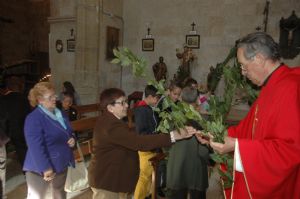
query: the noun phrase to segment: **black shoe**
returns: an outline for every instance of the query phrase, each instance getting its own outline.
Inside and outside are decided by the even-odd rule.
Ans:
[[[150,193],[150,195],[145,197],[145,199],[151,199],[152,195]]]
[[[165,193],[164,192],[160,187],[157,191],[158,196],[163,197],[165,197]]]

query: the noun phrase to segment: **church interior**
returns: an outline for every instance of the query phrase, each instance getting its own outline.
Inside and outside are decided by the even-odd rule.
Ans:
[[[260,31],[268,32],[277,42],[297,42],[287,44],[295,48],[285,49],[286,55],[281,61],[292,67],[300,65],[300,0],[254,0],[250,1],[242,0],[212,0],[208,1],[202,0],[125,0],[0,0],[0,72],[1,90],[6,76],[20,76],[24,82],[26,95],[32,86],[40,81],[49,81],[55,85],[57,94],[61,92],[63,82],[67,81],[72,82],[81,100],[81,105],[89,105],[98,103],[99,95],[104,89],[112,87],[120,88],[125,91],[126,95],[138,94],[144,90],[148,80],[160,78],[156,76],[154,69],[162,57],[165,69],[164,79],[168,82],[175,78],[181,65],[187,63],[189,76],[196,80],[202,89],[207,87],[207,78],[211,68],[224,61],[229,52],[239,38],[253,32]],[[146,60],[146,78],[134,77],[131,68],[110,62],[114,59],[113,48],[125,47],[131,50],[137,56]],[[27,193],[24,178],[14,176],[12,169],[20,170],[19,175],[21,175],[21,168],[12,165],[8,170],[7,182],[8,198],[24,198]],[[216,188],[209,192],[208,198],[224,198],[216,180],[211,182]],[[296,26],[284,28],[281,22],[286,19],[299,20]],[[216,96],[224,93],[224,84],[222,80],[215,92]],[[248,107],[241,105],[235,114],[244,115]],[[91,192],[76,196],[69,196],[69,198],[91,198]],[[15,177],[17,181],[23,182],[16,187],[17,182],[8,181]],[[184,53],[186,46],[189,50],[187,58]],[[85,111],[91,107],[84,107]]]

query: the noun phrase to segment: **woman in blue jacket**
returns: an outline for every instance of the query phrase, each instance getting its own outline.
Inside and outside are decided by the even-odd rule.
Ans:
[[[28,189],[28,194],[27,198],[41,199],[45,197],[45,193],[51,184],[53,198],[58,199],[62,199],[66,198],[66,194],[64,191],[64,186],[66,178],[68,165],[74,166],[74,159],[72,151],[75,142],[69,122],[67,118],[60,110],[56,108],[56,97],[53,85],[47,82],[40,82],[31,89],[28,97],[31,105],[36,108],[26,117],[24,130],[26,142],[27,142],[28,148],[23,168],[26,173],[26,178]]]

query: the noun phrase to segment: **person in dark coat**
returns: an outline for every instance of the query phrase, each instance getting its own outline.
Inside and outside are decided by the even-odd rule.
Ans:
[[[209,152],[210,152],[209,148],[205,145],[200,144],[195,136],[191,137],[191,138],[179,141],[174,144],[169,151],[169,154],[167,166],[167,187],[170,191],[169,199],[182,199],[187,198],[189,193],[190,199],[206,199],[206,190],[208,187],[208,174]],[[198,94],[197,89],[190,87],[185,87],[182,91],[181,96],[183,101],[195,107],[195,109],[199,111],[201,109],[197,103]],[[202,130],[202,128],[196,121],[190,120],[186,123],[190,126],[193,126],[195,129]]]
[[[79,119],[77,118],[78,114],[76,109],[72,107],[73,103],[73,99],[72,95],[66,92],[63,92],[62,95],[62,101],[57,101],[57,107],[61,110],[68,116],[69,120],[69,121],[73,121]]]
[[[7,91],[0,99],[0,117],[5,118],[6,122],[6,134],[10,139],[12,144],[14,145],[19,163],[23,166],[24,161],[27,149],[27,147],[24,135],[24,122],[27,115],[30,111],[30,106],[28,101],[22,92],[24,87],[23,83],[21,78],[15,76],[11,76],[6,79],[6,83]]]

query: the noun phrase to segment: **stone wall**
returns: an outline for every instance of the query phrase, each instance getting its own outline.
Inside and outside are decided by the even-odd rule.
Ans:
[[[120,87],[120,67],[115,65],[110,64],[110,60],[106,60],[106,30],[107,26],[114,27],[120,29],[119,41],[122,43],[123,22],[122,17],[122,0],[81,0],[75,1],[71,0],[61,1],[57,0],[51,2],[51,16],[48,20],[51,25],[50,38],[50,65],[52,73],[52,82],[58,87],[57,92],[61,92],[61,86],[64,81],[71,81],[74,85],[81,98],[82,104],[94,103],[98,101],[99,92],[105,88],[110,87]],[[67,46],[67,40],[70,36],[70,28],[75,30],[76,47],[75,52],[69,52],[66,50]],[[60,39],[63,41],[64,49],[62,53],[58,53],[55,48],[56,39]]]
[[[97,102],[99,92],[109,87],[122,87],[128,95],[135,90],[143,90],[147,80],[133,77],[130,70],[110,63],[110,59],[106,59],[107,37],[106,32],[108,26],[119,29],[119,44],[130,48],[136,54],[145,58],[148,62],[148,74],[152,77],[152,65],[157,62],[159,56],[164,56],[169,72],[169,78],[172,78],[180,63],[176,56],[176,49],[182,50],[185,41],[185,37],[191,29],[191,24],[195,21],[197,34],[201,36],[200,49],[192,50],[198,58],[191,64],[192,76],[204,85],[209,68],[224,60],[230,49],[238,38],[254,31],[257,26],[262,26],[265,1],[255,0],[250,2],[245,0],[226,0],[222,1],[216,0],[207,1],[201,0],[165,0],[161,1],[157,0],[148,1],[144,0],[80,0],[76,1],[70,0],[51,0],[51,16],[49,20],[51,27],[51,32],[49,37],[50,61],[52,72],[52,79],[60,92],[62,82],[68,80],[72,82],[81,96],[84,104]],[[297,0],[277,0],[271,2],[268,27],[268,31],[277,41],[279,36],[279,21],[281,17],[288,17],[294,9],[299,16],[300,4]],[[147,27],[151,27],[151,33],[155,41],[155,48],[153,52],[142,51],[142,40],[147,33]],[[66,51],[66,41],[70,36],[70,28],[75,29],[76,49],[74,53]],[[63,53],[56,53],[55,44],[56,39],[62,39],[64,47]],[[300,65],[300,55],[293,60],[284,60],[291,65]]]
[[[76,37],[76,28],[75,5],[76,7],[75,1],[69,1],[51,0],[50,5],[50,10],[51,16],[47,19],[50,25],[49,42],[49,65],[51,69],[51,80],[54,84],[57,92],[60,92],[62,88],[62,83],[65,81],[69,81],[73,82],[73,77],[75,66],[75,51],[68,51],[67,46],[67,40]],[[58,52],[56,49],[56,43],[60,39],[62,43],[62,51]],[[74,29],[73,36],[71,36],[71,29]]]
[[[237,39],[251,32],[254,32],[257,26],[262,26],[265,1],[257,0],[250,1],[242,0],[238,1],[232,0],[212,0],[208,1],[200,0],[165,0],[161,1],[157,0],[126,0],[124,3],[124,19],[125,23],[124,30],[124,46],[128,47],[139,55],[145,57],[148,62],[148,72],[152,75],[151,66],[157,62],[159,56],[164,56],[169,72],[169,77],[172,78],[180,63],[176,56],[176,48],[182,48],[185,41],[185,37],[191,29],[191,24],[195,21],[197,34],[200,34],[200,49],[194,49],[193,51],[198,58],[192,63],[192,76],[200,83],[206,83],[206,77],[209,71],[209,66],[214,66],[219,62],[223,61],[231,48]],[[288,18],[294,9],[299,17],[300,15],[300,1],[296,0],[275,0],[270,3],[268,31],[278,42],[279,32],[279,21],[281,17]],[[133,77],[128,69],[124,69],[122,85],[125,90],[129,93],[135,90],[143,90],[147,80],[140,80]],[[148,26],[150,26],[152,34],[155,40],[155,50],[152,52],[146,52],[141,50],[141,41],[146,35]],[[293,60],[283,60],[290,65],[300,65],[300,54]]]

